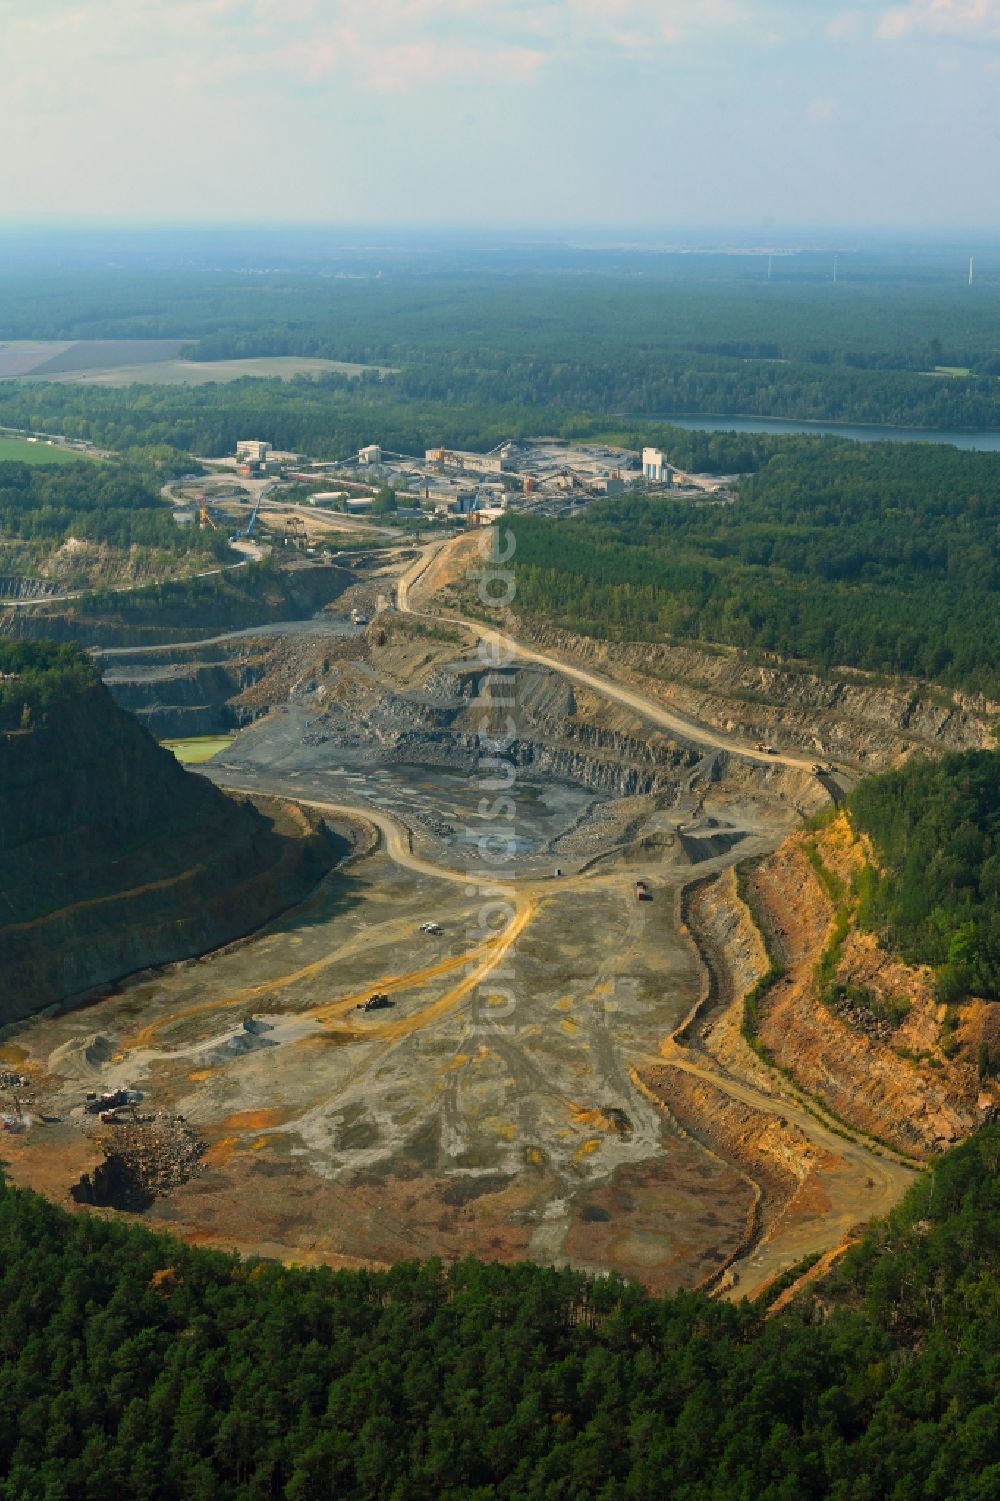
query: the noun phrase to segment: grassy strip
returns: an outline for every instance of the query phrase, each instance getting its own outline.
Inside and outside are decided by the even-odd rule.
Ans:
[[[775,955],[769,928],[751,898],[747,877],[764,857],[758,857],[741,863],[735,870],[738,897],[747,907],[762,940],[770,966],[744,998],[741,1031],[749,1045],[763,1062],[787,1081],[798,1104],[826,1129],[846,1141],[863,1144],[876,1155],[889,1155],[914,1167],[923,1167],[922,1163],[907,1153],[843,1119],[823,1099],[804,1090],[790,1069],[779,1064],[757,1034],[763,1016],[763,1001],[770,989],[787,974],[787,969]],[[838,911],[831,940],[817,966],[817,974],[827,961],[836,969],[849,926],[850,910],[845,906]],[[825,872],[817,850],[816,858]]]
[[[774,985],[787,976],[787,967],[775,956],[771,934],[750,898],[748,875],[761,861],[754,860],[740,863],[735,870],[738,897],[748,909],[761,937],[769,963],[768,968],[745,995],[743,1001],[741,1029],[743,1036],[755,1053],[770,1066],[777,1067],[774,1057],[759,1037],[759,1028],[763,1019],[765,998]]]
[[[755,1310],[765,1311],[772,1306],[783,1293],[811,1270],[821,1260],[822,1252],[813,1252],[807,1254],[772,1281],[758,1297],[751,1301]]]

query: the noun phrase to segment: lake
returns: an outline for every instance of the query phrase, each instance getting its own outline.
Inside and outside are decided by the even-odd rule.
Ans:
[[[699,416],[684,417],[665,414],[648,414],[644,416],[630,415],[629,420],[659,421],[691,430],[758,433],[826,435],[862,441],[922,442],[952,445],[960,449],[983,451],[1000,451],[1000,430],[973,431],[924,429],[855,424],[840,424],[757,417]]]

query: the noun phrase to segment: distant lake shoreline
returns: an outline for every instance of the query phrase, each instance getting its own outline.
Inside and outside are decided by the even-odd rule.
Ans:
[[[805,419],[786,419],[749,416],[651,414],[617,414],[629,421],[661,422],[690,430],[703,431],[817,435],[831,436],[867,442],[881,441],[942,444],[973,451],[1000,451],[1000,429],[982,430],[946,430],[828,422]]]

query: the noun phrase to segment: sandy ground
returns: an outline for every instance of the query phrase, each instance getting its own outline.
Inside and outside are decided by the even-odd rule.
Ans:
[[[292,1259],[351,1264],[417,1254],[520,1256],[625,1272],[659,1288],[696,1284],[723,1261],[743,1231],[749,1193],[738,1172],[708,1157],[631,1085],[633,1063],[657,1049],[695,997],[700,981],[697,958],[678,930],[677,894],[683,868],[644,869],[654,900],[634,900],[636,869],[624,866],[587,873],[481,877],[478,859],[446,867],[417,852],[405,826],[389,810],[370,807],[379,845],[328,879],[306,907],[257,936],[202,960],[143,977],[85,1008],[32,1023],[14,1037],[33,1073],[36,1116],[59,1117],[9,1141],[10,1175],[66,1201],[71,1187],[98,1156],[82,1108],[86,1092],[128,1087],[143,1093],[143,1107],[181,1114],[209,1143],[201,1175],[155,1204],[145,1217],[199,1240]],[[393,1005],[367,1013],[358,1004],[377,991]],[[358,816],[328,803],[330,821],[343,826]],[[554,827],[577,811],[556,807]],[[425,921],[440,923],[441,935],[421,933]]]
[[[760,1281],[810,1249],[828,1249],[858,1217],[891,1203],[909,1172],[831,1134],[829,1126],[753,1078],[685,1054],[671,1038],[704,990],[705,970],[681,919],[681,889],[694,873],[680,838],[634,842],[602,861],[551,857],[589,817],[615,843],[616,826],[637,814],[598,798],[530,797],[514,810],[524,835],[512,863],[491,864],[453,833],[469,818],[469,789],[450,775],[321,759],[342,753],[304,746],[294,706],[247,732],[214,775],[225,783],[295,796],[356,837],[358,853],[302,907],[251,938],[199,961],[144,975],[83,1009],[34,1021],[8,1040],[31,1077],[33,1127],[4,1143],[13,1181],[34,1184],[62,1202],[99,1155],[83,1104],[87,1092],[126,1087],[141,1092],[144,1108],[182,1115],[207,1143],[200,1173],[151,1205],[144,1218],[198,1241],[289,1260],[356,1266],[431,1254],[533,1259],[625,1273],[658,1290],[703,1283],[745,1250],[761,1192],[752,1173],[684,1130],[656,1092],[655,1070],[686,1073],[726,1101],[800,1133],[827,1178],[803,1180],[782,1234],[751,1245],[747,1281]],[[789,808],[768,825],[758,808],[745,811],[744,839],[698,865],[704,875],[779,842]],[[526,655],[672,729],[676,718],[636,692],[535,652]],[[454,552],[430,547],[406,570],[398,596],[404,609],[426,566],[446,580]],[[664,832],[664,810],[650,807],[647,830]],[[636,901],[634,882],[648,881],[652,900]],[[375,992],[388,998],[383,1010],[361,1009]],[[439,816],[455,827],[449,836],[433,833]],[[676,806],[677,826],[698,810]]]

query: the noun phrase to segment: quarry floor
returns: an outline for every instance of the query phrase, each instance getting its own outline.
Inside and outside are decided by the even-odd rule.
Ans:
[[[286,1261],[350,1266],[429,1256],[528,1259],[632,1276],[656,1292],[711,1283],[735,1260],[741,1264],[740,1292],[840,1239],[857,1221],[888,1208],[909,1181],[855,1144],[846,1155],[810,1115],[718,1071],[711,1076],[723,1096],[787,1125],[786,1115],[828,1155],[831,1170],[782,1217],[780,1232],[757,1244],[760,1191],[744,1160],[711,1149],[711,1132],[686,1131],[648,1080],[655,1069],[702,1071],[705,1062],[676,1049],[671,1036],[705,991],[706,968],[682,917],[682,892],[689,882],[776,847],[802,815],[791,797],[771,791],[776,765],[795,773],[806,763],[741,747],[742,763],[761,773],[718,783],[694,765],[667,796],[620,797],[568,782],[517,780],[493,834],[500,792],[455,767],[393,764],[370,751],[327,744],[311,730],[311,708],[291,697],[198,769],[229,789],[277,793],[315,806],[357,851],[303,905],[252,936],[203,958],[135,977],[83,1007],[35,1020],[1,1042],[0,1060],[31,1075],[31,1126],[2,1144],[9,1177],[72,1206],[72,1188],[101,1161],[112,1127],[100,1133],[83,1110],[86,1094],[126,1088],[142,1093],[141,1110],[182,1116],[206,1144],[198,1172],[151,1203],[142,1220],[196,1242]],[[684,722],[628,688],[612,696],[670,727]],[[380,991],[392,1005],[368,1012],[360,1004]],[[405,577],[399,600],[421,576],[422,559]],[[604,680],[579,670],[576,680],[605,692]],[[635,881],[648,882],[650,900],[636,901]],[[727,744],[724,734],[703,732],[704,745]]]
[[[426,768],[289,768],[278,732],[271,764],[208,765],[221,782],[289,793],[326,808],[331,825],[352,830],[359,851],[300,907],[256,935],[206,957],[143,975],[82,1008],[34,1021],[6,1041],[6,1055],[32,1075],[33,1126],[4,1144],[11,1177],[68,1202],[72,1187],[102,1156],[84,1096],[125,1087],[142,1093],[142,1109],[182,1115],[207,1143],[200,1173],[152,1204],[143,1219],[197,1241],[286,1260],[352,1265],[428,1255],[539,1259],[626,1273],[657,1289],[695,1285],[725,1262],[744,1232],[752,1191],[737,1171],[706,1153],[633,1085],[632,1070],[657,1052],[700,992],[699,956],[679,924],[679,890],[692,873],[689,846],[667,836],[651,859],[599,858],[623,824],[696,829],[683,806],[669,812],[560,785],[518,788],[514,859],[496,863],[474,837],[478,794],[467,778]],[[757,824],[729,849],[710,819],[700,874],[775,843],[780,834]],[[376,991],[389,995],[392,1007],[365,1013],[358,1005]],[[636,901],[638,878],[648,881],[652,900]]]

